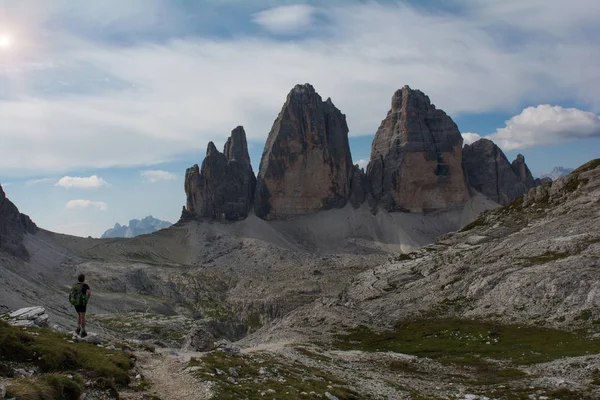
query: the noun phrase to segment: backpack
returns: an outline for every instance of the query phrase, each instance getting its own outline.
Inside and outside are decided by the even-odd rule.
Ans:
[[[72,286],[69,297],[69,302],[74,306],[81,306],[85,305],[87,301],[87,297],[85,293],[83,293],[83,283],[79,283]]]

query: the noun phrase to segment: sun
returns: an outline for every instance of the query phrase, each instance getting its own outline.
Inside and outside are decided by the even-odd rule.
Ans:
[[[5,34],[0,34],[0,50],[8,50],[12,45],[12,39],[9,35]]]

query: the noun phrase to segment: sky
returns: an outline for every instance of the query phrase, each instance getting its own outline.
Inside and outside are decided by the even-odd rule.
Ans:
[[[10,199],[42,228],[75,235],[96,237],[115,224],[150,215],[175,223],[185,202],[184,182],[185,168],[202,162],[209,140],[221,148],[234,127],[244,125],[255,173],[270,129],[290,89],[297,83],[311,83],[325,100],[328,96],[347,117],[353,161],[363,166],[369,161],[372,137],[389,109],[393,92],[405,85],[423,91],[456,122],[467,144],[483,136],[495,141],[512,161],[521,152],[535,177],[550,171],[554,166],[575,167],[600,155],[600,23],[600,2],[596,0],[455,0],[374,1],[342,0],[313,1],[247,0],[0,0],[0,183]]]

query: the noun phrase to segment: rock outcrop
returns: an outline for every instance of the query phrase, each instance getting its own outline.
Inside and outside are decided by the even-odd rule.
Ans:
[[[310,84],[296,86],[290,93],[269,134],[262,157],[257,184],[254,208],[256,215],[264,219],[283,219],[333,208],[344,207],[349,199],[352,176],[354,170],[348,140],[348,128],[345,116],[334,105],[330,98],[324,101]]]
[[[6,196],[0,185],[0,250],[8,251],[11,254],[23,258],[28,258],[28,253],[22,242],[23,237],[26,233],[35,234],[38,228],[27,215],[20,213],[18,209]]]
[[[34,327],[44,327],[48,326],[49,317],[44,307],[39,306],[35,306],[33,307],[23,308],[13,312],[8,315],[8,323],[13,326]]]
[[[224,153],[219,152],[213,142],[209,142],[206,156],[200,169],[197,164],[186,171],[185,189],[187,198],[186,207],[183,214],[184,218],[196,217],[232,221],[246,218],[251,208],[255,190],[256,178],[251,166],[246,137],[244,128],[240,126],[233,130],[231,136],[225,145]]]
[[[214,347],[214,339],[213,335],[209,332],[200,327],[196,327],[191,330],[186,337],[183,344],[182,349],[186,351],[203,352],[211,351]]]
[[[483,138],[470,145],[466,145],[463,150],[463,164],[469,185],[499,204],[506,204],[522,195],[536,185],[522,155],[518,156],[516,160],[511,164],[500,148],[490,140]]]
[[[367,176],[371,183],[374,197],[378,200],[380,208],[390,211],[420,211],[430,209],[444,209],[464,203],[470,198],[462,167],[462,137],[456,125],[444,111],[436,109],[424,93],[405,86],[394,94],[390,111],[382,122],[373,141],[370,162],[367,169]]]

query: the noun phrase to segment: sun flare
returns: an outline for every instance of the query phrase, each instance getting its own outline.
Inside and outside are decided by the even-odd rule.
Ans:
[[[4,34],[0,34],[0,50],[5,50],[9,49],[12,45],[13,44],[12,39],[9,35]]]

